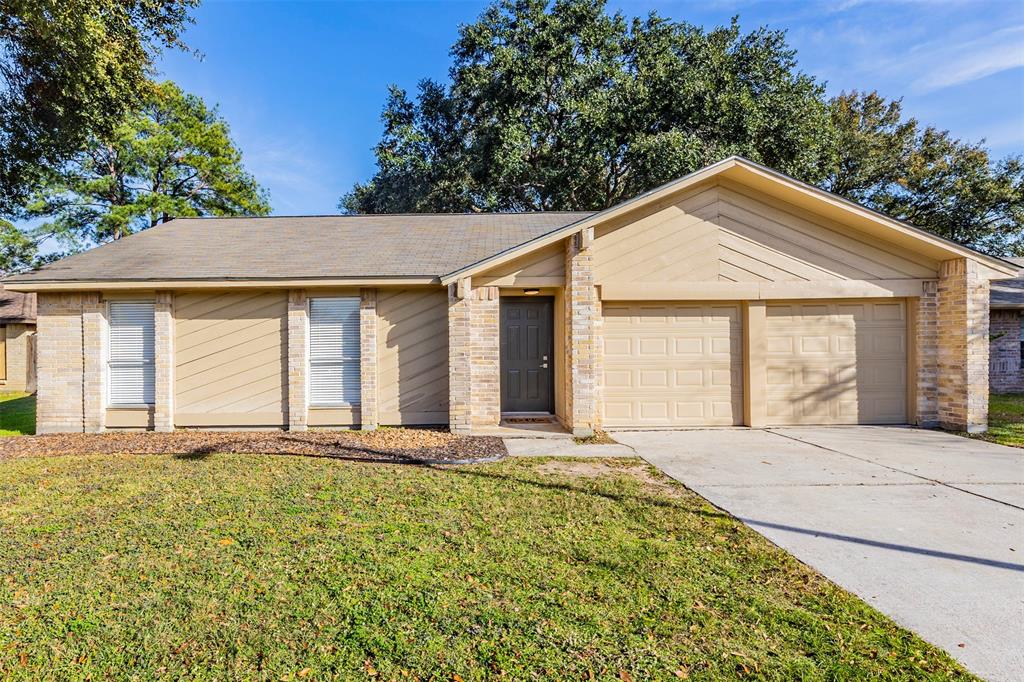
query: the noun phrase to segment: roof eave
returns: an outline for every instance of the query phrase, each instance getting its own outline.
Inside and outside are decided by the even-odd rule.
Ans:
[[[65,280],[5,280],[5,287],[11,291],[24,292],[41,292],[119,290],[191,289],[246,288],[311,288],[404,285],[440,285],[439,277],[422,275],[418,276],[394,276],[335,278],[212,278],[144,280],[109,280],[87,279]]]

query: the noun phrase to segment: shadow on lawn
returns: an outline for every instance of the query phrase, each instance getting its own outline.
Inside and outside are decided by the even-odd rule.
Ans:
[[[411,451],[396,449],[382,449],[358,445],[340,440],[329,442],[312,443],[308,440],[286,435],[276,435],[274,441],[293,444],[293,449],[253,447],[250,440],[225,438],[172,455],[176,459],[187,461],[204,461],[217,453],[244,454],[258,454],[331,459],[361,463],[394,464],[424,466],[495,461],[505,456],[506,452],[484,455],[438,457],[435,448],[424,448]]]

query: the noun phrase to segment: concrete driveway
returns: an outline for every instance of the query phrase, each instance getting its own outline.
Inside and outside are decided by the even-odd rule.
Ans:
[[[715,430],[616,432],[614,437],[661,470],[741,520],[793,555],[931,642],[944,648],[976,674],[991,680],[1020,680],[1024,664],[1024,451],[967,439],[936,431],[883,427],[789,427],[766,430]]]

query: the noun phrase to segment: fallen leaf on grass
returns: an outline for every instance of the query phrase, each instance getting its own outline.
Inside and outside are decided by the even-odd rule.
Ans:
[[[231,538],[224,538],[218,541],[218,545],[226,546],[234,544],[234,540]]]

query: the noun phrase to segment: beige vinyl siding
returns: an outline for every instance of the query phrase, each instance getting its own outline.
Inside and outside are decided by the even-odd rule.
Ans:
[[[7,376],[7,345],[6,341],[7,335],[7,326],[4,324],[0,324],[0,381],[6,382]]]
[[[415,289],[399,290],[379,289],[377,303],[378,325],[378,402],[380,423],[388,425],[437,424],[447,423],[449,415],[448,388],[448,351],[447,292],[442,289]]]
[[[833,280],[898,280],[936,277],[937,263],[912,252],[881,244],[874,238],[730,183],[700,185],[644,211],[596,228],[595,271],[597,284],[628,282],[811,282]]]
[[[248,291],[212,293],[182,293],[175,296],[175,421],[177,426],[282,426],[286,423],[287,395],[287,291]]]
[[[653,302],[605,302],[603,306],[604,338],[604,424],[609,427],[654,427],[736,425],[743,421],[742,331],[739,304],[729,303]]]
[[[554,286],[564,279],[564,267],[565,255],[563,243],[557,242],[486,271],[473,277],[474,284],[480,286],[490,285],[511,286]]]
[[[848,300],[768,304],[765,330],[767,419],[769,424],[902,424],[907,422],[907,306],[904,300]]]

